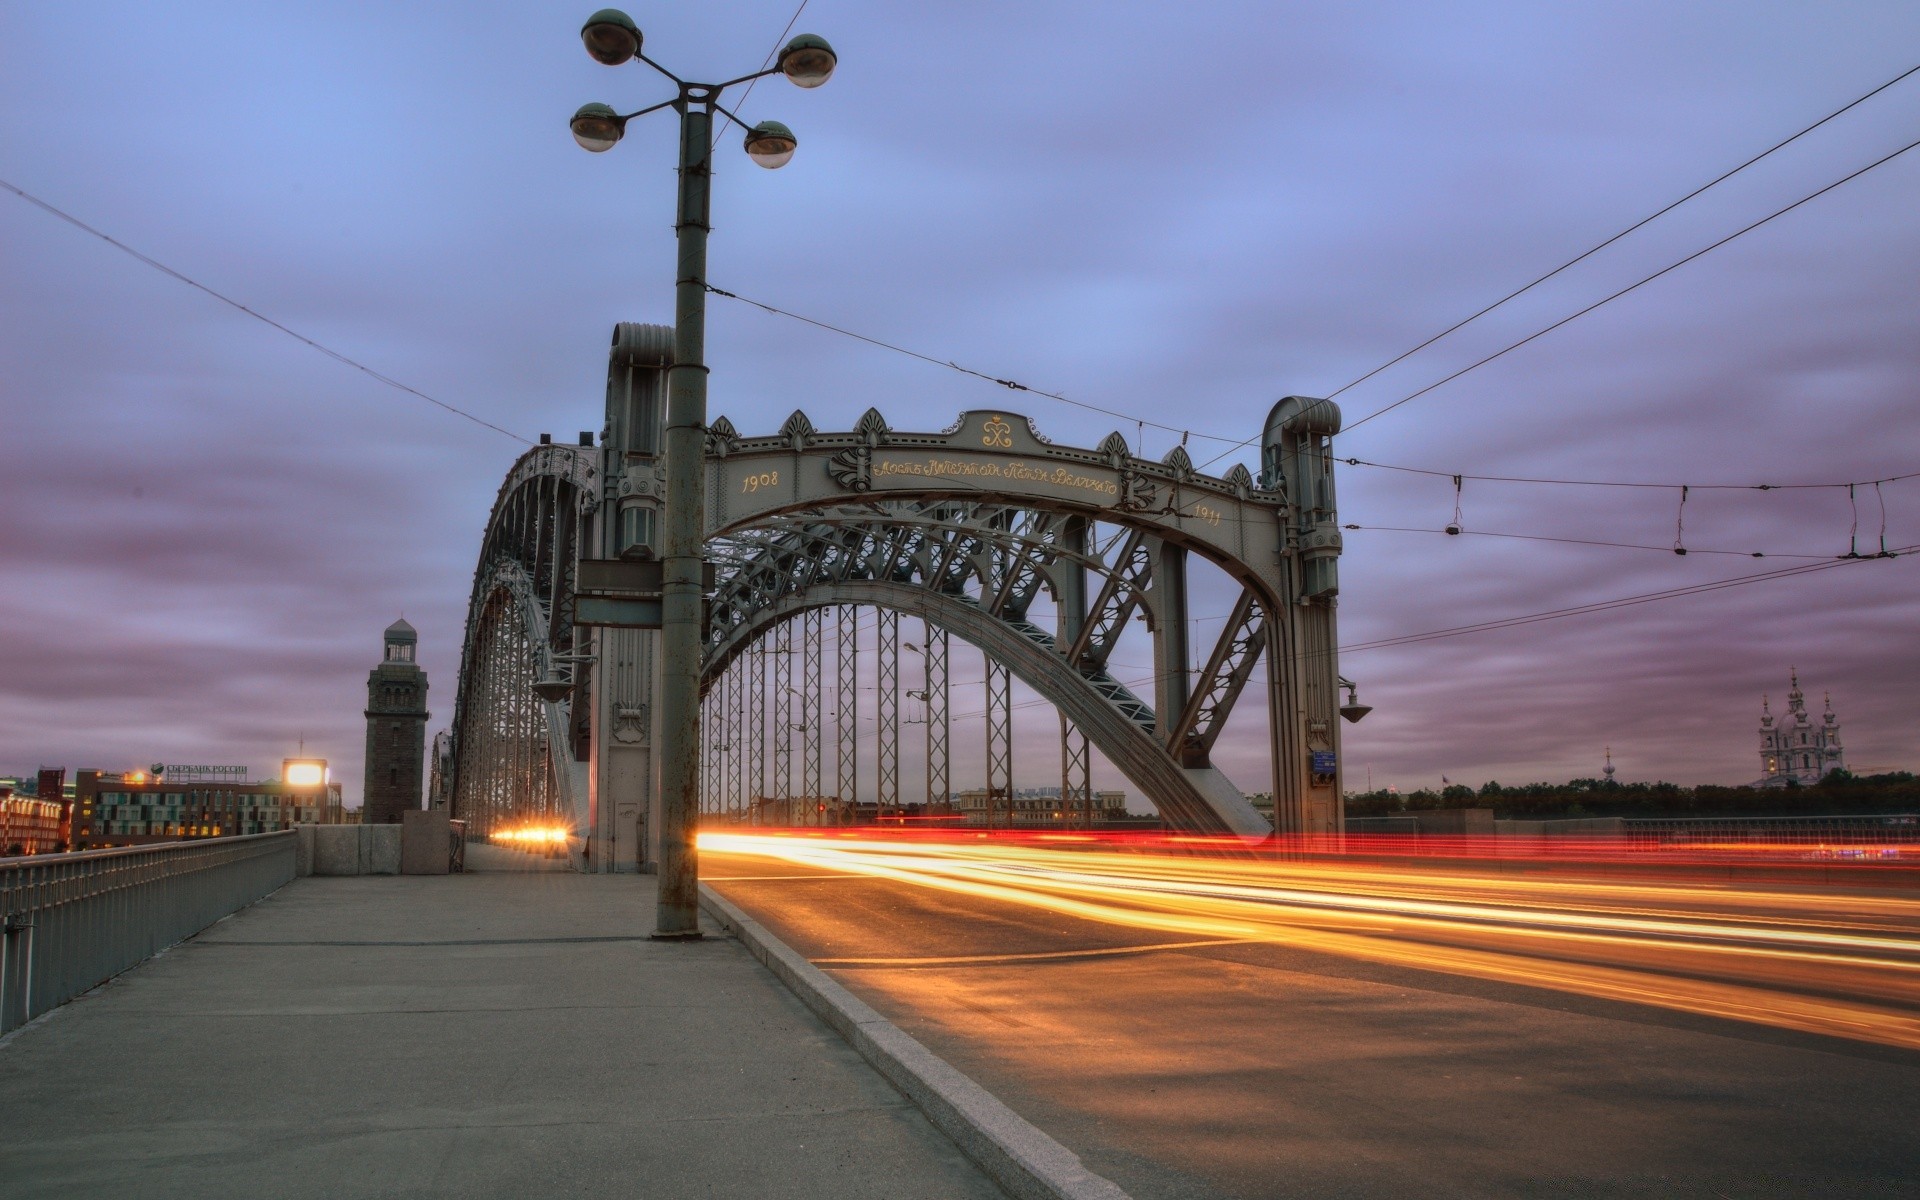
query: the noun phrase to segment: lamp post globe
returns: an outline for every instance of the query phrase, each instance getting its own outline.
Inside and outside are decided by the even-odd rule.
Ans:
[[[574,138],[579,145],[590,152],[600,153],[612,148],[623,136],[625,123],[610,106],[598,103],[589,103],[581,107],[571,120],[570,127]]]
[[[813,34],[803,34],[795,37],[781,50],[777,68],[798,86],[811,89],[824,84],[831,76],[837,64],[837,56],[825,39]]]
[[[643,42],[641,31],[627,14],[617,9],[607,8],[595,12],[582,27],[581,38],[590,56],[604,65],[617,66],[628,62],[639,53]]]
[[[779,121],[761,121],[746,134],[744,145],[747,155],[759,166],[769,169],[777,169],[792,159],[798,140],[790,129]]]

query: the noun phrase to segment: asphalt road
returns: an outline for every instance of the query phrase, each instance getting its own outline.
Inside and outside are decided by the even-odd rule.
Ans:
[[[1825,992],[1838,1005],[1856,991],[1870,999],[1880,1041],[1832,1036],[1625,999],[1631,988],[1534,987],[1502,976],[1410,966],[1407,960],[1302,947],[1348,943],[1230,938],[1131,927],[1030,903],[753,855],[702,851],[702,877],[803,954],[1141,1200],[1178,1197],[1914,1197],[1920,1193],[1920,1054],[1909,1047],[1920,1009],[1900,962],[1874,976],[1850,962]],[[1677,994],[1738,979],[1742,995],[1763,996],[1741,946],[1695,949],[1672,937],[1667,981]],[[1912,897],[1861,899],[1859,920],[1844,919],[1847,897],[1822,897],[1807,927],[1907,934],[1920,910]],[[1703,909],[1770,929],[1752,902],[1703,892]],[[1348,940],[1428,936],[1404,923]],[[1628,962],[1639,975],[1616,976],[1655,979],[1659,962]],[[1783,1007],[1822,990],[1813,985],[1780,996]],[[1722,970],[1703,954],[1739,961]],[[1549,946],[1542,960],[1573,957]]]

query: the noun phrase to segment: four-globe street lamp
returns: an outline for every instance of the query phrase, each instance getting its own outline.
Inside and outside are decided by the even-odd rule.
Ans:
[[[572,136],[584,148],[598,154],[614,147],[631,119],[671,107],[681,117],[674,356],[669,372],[664,462],[667,483],[661,548],[662,571],[659,705],[661,710],[657,939],[699,938],[696,836],[699,816],[699,679],[703,606],[703,495],[707,368],[704,363],[705,282],[713,117],[717,113],[745,130],[744,150],[756,164],[772,170],[788,163],[798,143],[791,129],[775,120],[748,126],[718,101],[728,87],[780,73],[802,88],[820,87],[832,74],[838,60],[825,39],[806,33],[789,40],[771,68],[716,84],[687,82],[643,54],[643,34],[627,13],[605,8],[589,17],[580,34],[589,56],[610,67],[637,60],[653,68],[678,87],[674,98],[624,115],[604,104],[585,104],[571,119]]]

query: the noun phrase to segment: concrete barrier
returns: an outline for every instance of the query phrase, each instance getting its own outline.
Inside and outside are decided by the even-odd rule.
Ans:
[[[446,874],[450,872],[452,860],[449,817],[445,809],[406,812],[403,816],[400,871],[404,874]]]
[[[310,838],[312,850],[300,873],[321,876],[390,875],[402,873],[402,825],[312,825],[299,827],[303,835]]]

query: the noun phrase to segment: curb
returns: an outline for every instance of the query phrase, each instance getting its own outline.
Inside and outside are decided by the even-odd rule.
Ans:
[[[700,888],[702,907],[725,928],[734,933],[749,951],[917,1107],[999,1186],[1018,1200],[1131,1200],[1116,1184],[1088,1170],[1076,1155],[900,1029],[703,883]]]

